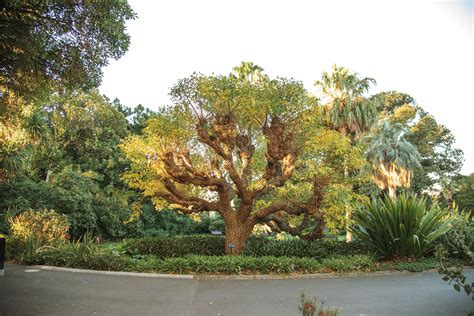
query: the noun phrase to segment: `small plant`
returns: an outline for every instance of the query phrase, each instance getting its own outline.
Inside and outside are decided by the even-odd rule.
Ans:
[[[377,199],[368,204],[363,208],[357,211],[353,215],[353,220],[354,224],[351,228],[356,238],[367,245],[371,245],[382,255],[386,258],[409,257],[420,257],[433,251],[437,241],[447,233],[452,227],[451,221],[447,216],[446,210],[442,209],[435,204],[428,206],[425,198],[420,198],[413,196],[402,195],[395,200],[386,195],[383,199]]]
[[[339,311],[336,309],[328,309],[324,307],[325,302],[320,300],[316,297],[312,298],[306,295],[305,291],[300,291],[300,302],[298,306],[298,310],[299,310],[302,316],[335,316],[339,315]]]

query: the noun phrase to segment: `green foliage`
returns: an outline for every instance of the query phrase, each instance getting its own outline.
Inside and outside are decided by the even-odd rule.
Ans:
[[[24,95],[36,96],[44,89],[54,86],[58,88],[84,88],[97,87],[100,83],[102,75],[101,68],[107,65],[110,58],[119,59],[127,50],[131,39],[126,33],[126,21],[135,18],[135,14],[126,1],[98,2],[42,2],[20,1],[7,1],[1,4],[0,17],[2,21],[1,31],[3,44],[0,53],[2,83]]]
[[[436,258],[438,262],[438,272],[443,276],[442,279],[450,284],[452,283],[455,290],[459,292],[462,288],[466,294],[469,295],[473,294],[474,283],[467,281],[467,277],[464,273],[464,266],[466,263],[465,261],[457,262],[450,262],[448,259],[448,251],[442,244],[438,244],[436,248]],[[462,244],[463,236],[458,236],[460,238],[456,241],[461,244],[469,255],[469,260],[468,262],[471,266],[474,262],[474,254],[469,250],[467,246]]]
[[[314,259],[290,257],[272,257],[268,256],[262,257],[232,256],[202,256],[190,255],[190,256],[175,258],[167,258],[162,261],[159,266],[160,271],[170,273],[213,273],[218,274],[222,273],[227,274],[264,273],[271,273],[286,274],[295,272],[298,273],[310,273],[319,271],[322,267],[320,263]]]
[[[474,216],[474,173],[468,176],[462,176],[456,179],[457,185],[458,186],[454,193],[453,199],[461,210],[470,211]]]
[[[308,241],[297,239],[277,240],[273,238],[263,237],[253,237],[248,240],[242,253],[243,255],[254,256],[269,256],[282,257],[286,256],[291,257],[306,257],[318,259],[322,259],[328,257],[342,255],[342,256],[360,254],[366,254],[370,252],[370,249],[358,242],[347,243],[342,241],[323,239],[312,241]]]
[[[124,236],[126,232],[124,224],[130,215],[126,197],[113,189],[105,190],[101,189],[96,179],[97,175],[90,172],[83,172],[70,168],[66,168],[58,174],[49,182],[40,181],[36,182],[26,177],[17,178],[16,181],[0,183],[0,209],[6,210],[11,209],[54,209],[59,213],[67,215],[71,226],[70,233],[75,239],[89,231],[107,238],[116,238]]]
[[[387,261],[381,263],[379,269],[381,270],[385,270],[394,271],[392,270],[401,271],[420,272],[432,269],[436,269],[438,266],[438,262],[433,258],[422,258],[415,260],[407,260]]]
[[[355,212],[353,216],[354,224],[351,228],[354,234],[362,243],[372,246],[382,255],[387,258],[398,257],[409,257],[411,256],[420,257],[431,252],[440,238],[450,230],[452,226],[451,221],[447,216],[447,212],[434,204],[428,206],[425,198],[403,195],[395,200],[386,195],[383,199],[375,199],[371,203],[367,203],[365,207]]]
[[[299,310],[302,316],[335,316],[339,315],[339,311],[336,309],[328,309],[324,307],[325,302],[320,300],[316,296],[315,298],[311,298],[306,295],[305,291],[300,291],[300,301],[298,306],[298,310]]]
[[[449,182],[456,178],[463,164],[463,151],[455,147],[455,138],[451,131],[445,126],[437,122],[435,118],[420,107],[410,95],[394,91],[388,91],[374,95],[371,99],[378,99],[379,110],[379,118],[389,120],[393,123],[398,123],[403,125],[410,129],[411,134],[407,136],[407,140],[417,148],[420,154],[420,163],[422,168],[416,169],[413,174],[411,189],[415,193],[420,194],[426,191],[439,191],[440,182],[446,180]]]
[[[197,236],[160,237],[149,237],[127,240],[123,247],[129,253],[133,255],[137,254],[146,255],[154,255],[161,258],[174,257],[180,257],[191,254],[200,255],[215,256],[224,254],[224,249],[225,239],[221,236],[200,236],[196,235]]]
[[[375,266],[376,268],[374,257],[370,255],[355,255],[351,256],[337,256],[323,259],[321,262],[324,267],[340,273],[357,271],[366,272],[375,270]]]
[[[69,224],[66,216],[59,214],[53,210],[45,210],[37,211],[29,210],[19,214],[15,217],[10,219],[10,232],[12,237],[17,240],[24,242],[31,240],[37,242],[39,246],[48,245],[53,245],[59,242],[63,242],[69,238],[68,232],[69,228]]]
[[[461,212],[455,207],[451,212],[449,216],[452,226],[451,230],[446,233],[441,240],[442,244],[447,251],[449,258],[455,258],[465,260],[469,260],[474,247],[474,223],[470,212]]]

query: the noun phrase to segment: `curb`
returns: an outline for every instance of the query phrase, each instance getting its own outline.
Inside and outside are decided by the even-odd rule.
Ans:
[[[111,271],[92,270],[71,268],[58,267],[50,266],[36,265],[34,266],[30,266],[30,268],[39,269],[45,271],[56,271],[77,273],[88,274],[104,275],[117,276],[145,277],[150,278],[160,278],[181,279],[192,279],[195,277],[192,275],[168,274],[148,273],[133,272]]]
[[[385,271],[363,272],[337,273],[338,272],[303,274],[271,275],[273,274],[261,275],[263,274],[251,275],[242,274],[240,275],[217,275],[207,274],[198,275],[168,274],[137,272],[107,271],[82,269],[58,267],[52,266],[35,265],[28,268],[39,269],[43,271],[54,271],[65,272],[100,275],[121,276],[170,279],[185,279],[208,280],[280,280],[303,279],[322,279],[346,277],[374,277],[396,275],[420,275],[424,273],[436,272],[435,269],[428,270],[420,272],[400,271]]]

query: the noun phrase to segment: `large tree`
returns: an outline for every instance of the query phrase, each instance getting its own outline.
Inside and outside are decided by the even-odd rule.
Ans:
[[[19,1],[7,0],[0,2],[0,182],[12,176],[20,169],[29,148],[39,141],[43,126],[40,107],[47,101],[52,93],[62,93],[66,90],[81,89],[90,89],[99,85],[102,77],[102,67],[108,64],[110,59],[117,59],[125,53],[131,40],[126,32],[126,21],[135,18],[135,14],[126,1]]]
[[[299,167],[299,157],[304,155],[303,146],[310,130],[307,126],[314,110],[315,100],[309,97],[302,84],[294,80],[281,78],[271,80],[261,73],[261,68],[245,63],[232,74],[225,76],[211,76],[195,75],[179,81],[172,89],[173,105],[161,110],[157,117],[150,119],[143,135],[131,137],[121,146],[132,163],[132,169],[123,176],[131,187],[143,190],[145,195],[153,197],[155,204],[165,204],[187,214],[206,211],[217,211],[225,221],[226,254],[238,254],[256,224],[270,221],[272,216],[284,213],[318,217],[321,196],[316,176],[310,178],[311,170],[299,170],[307,175],[292,182]]]

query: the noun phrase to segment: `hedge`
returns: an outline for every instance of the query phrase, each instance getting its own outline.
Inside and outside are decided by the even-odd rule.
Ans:
[[[297,257],[307,257],[319,259],[336,256],[341,256],[361,254],[367,254],[371,253],[367,247],[356,241],[349,243],[343,241],[339,241],[331,239],[321,239],[312,241],[308,241],[299,239],[277,240],[272,238],[264,237],[253,237],[248,240],[242,253],[243,255],[254,256]]]
[[[283,240],[278,240],[267,237],[250,237],[242,251],[242,255],[260,257],[264,256],[283,257],[306,257],[320,259],[341,255],[370,254],[369,250],[361,244],[357,242],[348,243],[341,241],[323,239],[314,241],[307,241],[299,239]],[[187,255],[198,255],[215,256],[224,255],[225,237],[221,236],[215,236],[197,235],[195,236],[165,237],[152,237],[132,239],[126,241],[123,247],[130,255],[154,255],[161,258],[180,257]]]
[[[194,236],[162,237],[147,237],[127,240],[123,247],[129,255],[154,255],[161,258],[176,257],[181,257],[187,255],[194,255],[215,256],[224,255],[225,238],[221,236],[203,235],[196,235]]]

